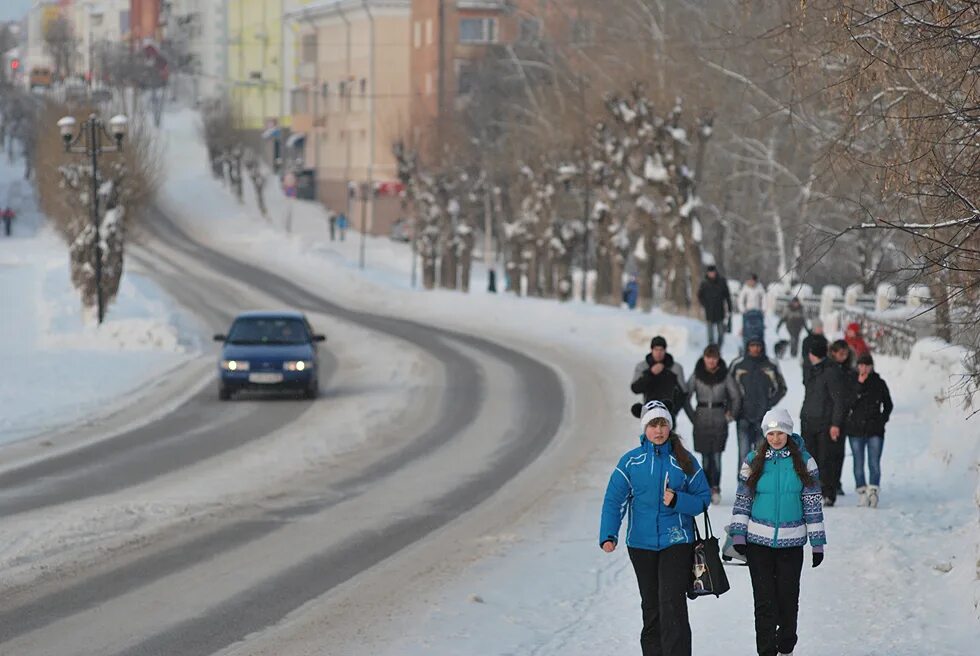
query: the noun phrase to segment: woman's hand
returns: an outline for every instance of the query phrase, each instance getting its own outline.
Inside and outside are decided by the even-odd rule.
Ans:
[[[610,540],[606,540],[602,545],[602,549],[607,553],[612,553],[616,548],[616,543]]]
[[[673,490],[666,488],[664,492],[663,499],[663,503],[669,507],[672,503],[676,496]]]

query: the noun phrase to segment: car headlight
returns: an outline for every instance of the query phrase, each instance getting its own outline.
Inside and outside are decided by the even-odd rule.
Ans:
[[[234,360],[221,360],[221,369],[229,371],[249,371],[250,367],[250,363],[248,361]]]
[[[313,361],[287,361],[282,364],[285,371],[299,371],[299,372],[311,370],[313,369]]]

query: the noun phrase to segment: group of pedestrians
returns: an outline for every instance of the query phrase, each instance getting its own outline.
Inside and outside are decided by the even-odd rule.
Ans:
[[[813,320],[806,338],[798,342],[805,322],[801,306],[783,315],[792,338],[791,351],[803,355],[804,398],[798,433],[789,411],[777,407],[788,391],[778,364],[767,356],[763,337],[748,337],[744,355],[728,366],[717,344],[708,344],[686,381],[682,366],[668,351],[664,336],[652,338],[649,353],[635,368],[630,390],[643,396],[643,403],[633,406],[641,428],[640,445],[622,455],[610,477],[602,507],[599,544],[606,553],[616,550],[623,519],[627,520],[626,542],[639,587],[643,619],[641,642],[644,656],[691,656],[691,633],[687,610],[688,587],[691,583],[695,517],[720,501],[721,461],[731,422],[736,422],[740,467],[729,532],[733,549],[746,559],[753,591],[757,654],[761,656],[791,656],[796,645],[800,587],[806,542],[812,546],[812,568],[822,564],[826,539],[822,510],[838,502],[846,441],[850,441],[859,506],[878,506],[884,431],[893,407],[886,382],[874,371],[874,360],[857,324],[848,325],[845,338],[829,343],[820,320]],[[682,407],[692,422],[694,458],[675,430],[677,415]],[[719,285],[727,286],[715,270],[709,272],[698,298],[725,300]],[[709,329],[721,339],[725,314],[709,314]]]
[[[887,384],[874,369],[874,360],[860,333],[860,325],[852,324],[847,327],[847,338],[830,342],[821,334],[812,335],[806,351],[807,360],[803,368],[804,400],[801,412],[801,431],[808,450],[815,455],[823,475],[822,497],[824,505],[832,507],[843,492],[841,479],[846,450],[845,440],[849,441],[852,451],[855,483],[859,506],[878,507],[881,471],[880,464],[884,441],[885,428],[894,407]],[[865,475],[865,462],[868,468],[868,476]]]
[[[693,572],[695,518],[709,507],[711,492],[705,471],[685,447],[674,429],[673,415],[664,403],[654,400],[644,404],[640,416],[640,445],[621,456],[609,479],[601,511],[599,546],[609,554],[617,549],[623,519],[627,519],[626,544],[640,592],[643,623],[640,639],[643,656],[691,656],[692,640],[686,599]],[[747,455],[739,474],[739,485],[731,521],[734,546],[747,560],[753,592],[756,644],[760,656],[791,655],[796,645],[800,583],[806,541],[813,549],[812,567],[821,565],[826,537],[823,521],[818,469],[785,410],[774,410],[764,416],[758,428],[766,437]]]
[[[635,368],[630,391],[643,396],[643,402],[658,401],[668,408],[674,423],[681,408],[685,411],[693,426],[694,449],[700,454],[714,505],[721,501],[721,457],[726,447],[730,423],[736,422],[740,462],[763,439],[761,421],[765,414],[779,403],[787,391],[785,380],[777,364],[766,356],[764,342],[760,339],[750,339],[745,356],[735,360],[730,368],[721,355],[719,346],[712,344],[705,348],[690,377],[685,380],[683,369],[668,351],[666,339],[661,335],[651,339],[649,354]],[[639,408],[634,406],[634,414],[638,416]]]

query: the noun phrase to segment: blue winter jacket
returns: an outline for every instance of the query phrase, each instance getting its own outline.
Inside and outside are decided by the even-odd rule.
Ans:
[[[628,515],[626,543],[629,547],[658,551],[677,544],[694,542],[693,517],[703,512],[710,503],[711,491],[698,460],[692,455],[693,475],[687,476],[673,455],[671,442],[658,446],[641,436],[641,446],[624,454],[610,477],[603,504],[599,536],[600,546],[607,541],[617,542],[623,517]],[[675,507],[668,507],[663,502],[664,491],[667,486],[676,493]]]

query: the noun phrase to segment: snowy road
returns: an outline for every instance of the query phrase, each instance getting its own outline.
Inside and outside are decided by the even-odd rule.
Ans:
[[[329,320],[359,326],[365,339],[387,336],[439,363],[441,370],[411,407],[368,436],[370,441],[317,471],[308,471],[260,502],[236,506],[119,553],[79,572],[6,594],[0,604],[0,653],[87,654],[211,654],[279,620],[291,611],[412,544],[480,504],[531,463],[557,436],[565,414],[563,386],[553,369],[518,352],[485,340],[416,323],[354,312],[327,302],[282,278],[199,246],[160,215],[152,222],[155,239],[145,245],[147,266],[165,256],[156,273],[169,292],[212,321],[228,321],[245,283],[284,305],[309,311],[315,326]],[[0,510],[6,515],[35,513],[68,501],[76,502],[171,479],[179,485],[196,462],[213,461],[216,469],[253,441],[261,441],[279,427],[316,414],[321,431],[330,431],[329,406],[358,403],[359,390],[346,387],[338,364],[316,409],[297,401],[218,403],[209,387],[163,419],[75,452],[7,472],[0,479]],[[223,277],[183,274],[204,262]],[[264,481],[257,477],[251,484],[262,490]]]

